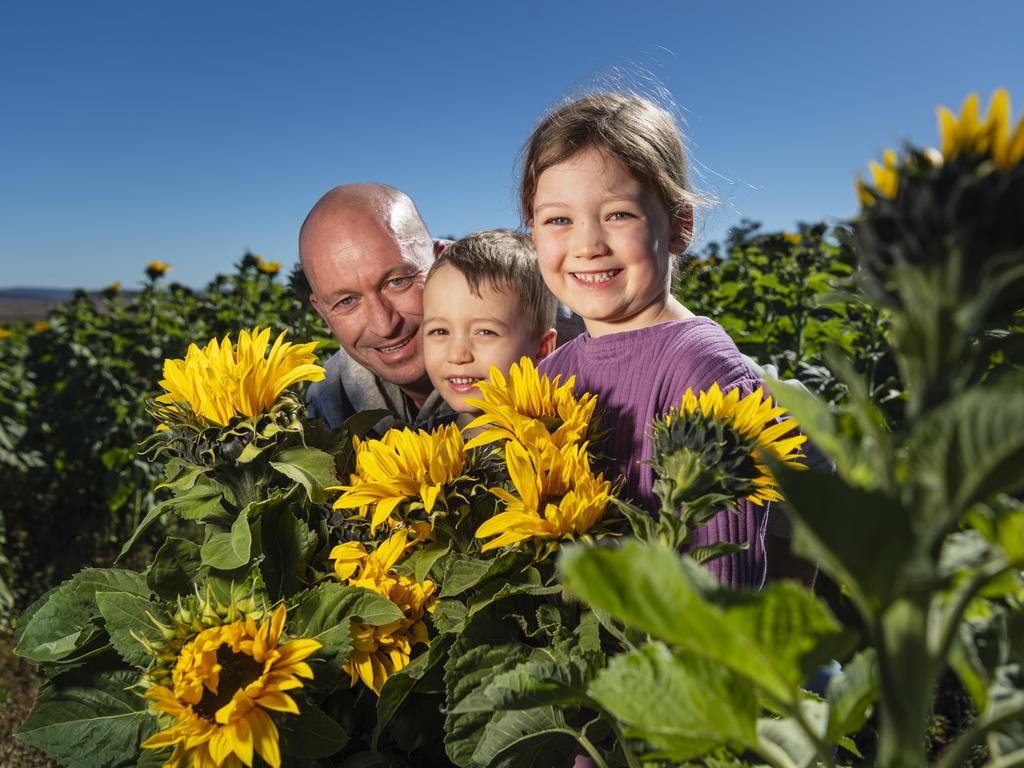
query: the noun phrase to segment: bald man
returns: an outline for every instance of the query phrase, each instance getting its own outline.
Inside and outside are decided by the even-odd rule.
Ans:
[[[300,260],[311,289],[310,302],[332,330],[343,348],[326,363],[327,378],[311,386],[308,395],[310,413],[335,428],[357,411],[382,408],[390,411],[393,416],[377,425],[382,430],[399,423],[429,423],[451,413],[447,405],[433,389],[424,366],[419,330],[422,317],[423,278],[435,256],[435,244],[411,198],[398,190],[381,184],[350,184],[333,188],[312,208],[301,229],[299,243]]]

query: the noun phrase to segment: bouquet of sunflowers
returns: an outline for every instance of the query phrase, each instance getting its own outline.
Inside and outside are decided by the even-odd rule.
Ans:
[[[715,391],[688,397],[657,426],[667,513],[657,525],[616,496],[616,483],[597,470],[593,446],[601,439],[594,394],[573,394],[573,382],[541,377],[528,359],[481,384],[480,415],[464,432],[452,424],[434,430],[392,429],[377,437],[368,433],[380,413],[359,414],[333,434],[305,420],[303,402],[288,388],[324,377],[311,345],[271,339],[267,328],[189,348],[185,358],[165,361],[163,393],[150,404],[156,428],[141,450],[164,465],[163,499],[153,507],[123,551],[152,526],[173,521],[148,570],[86,569],[42,598],[21,620],[17,650],[51,678],[20,736],[74,766],[153,765],[182,766],[471,764],[485,732],[497,724],[472,708],[473,698],[509,665],[542,649],[560,663],[596,670],[611,636],[603,637],[594,614],[570,600],[559,583],[555,557],[566,542],[600,545],[630,534],[684,548],[699,521],[746,495],[773,498],[769,471],[755,456],[764,446],[790,461],[803,437],[782,444],[763,437],[782,411],[756,393],[757,404]],[[480,632],[510,641],[507,651],[480,656]],[[583,726],[584,707],[562,707],[557,715]],[[730,472],[713,473],[708,462],[732,462]],[[566,754],[580,748],[570,739],[559,747]]]

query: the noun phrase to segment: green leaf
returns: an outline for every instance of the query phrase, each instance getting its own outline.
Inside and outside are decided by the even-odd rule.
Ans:
[[[922,541],[914,529],[909,512],[897,501],[880,492],[851,486],[837,476],[818,472],[798,471],[770,462],[789,505],[790,516],[794,523],[793,551],[816,563],[835,580],[848,588],[862,611],[872,612],[889,604],[907,590],[910,573],[933,569],[929,556],[921,551]]]
[[[317,504],[325,503],[329,495],[325,488],[338,485],[334,458],[325,452],[312,448],[292,448],[277,454],[277,460],[270,462],[271,467],[303,487],[310,501]]]
[[[575,757],[581,750],[573,730],[567,725],[563,713],[552,707],[541,708],[500,713],[488,722],[472,757],[473,765],[491,768],[533,768],[538,765],[571,766]]]
[[[413,659],[406,667],[389,676],[382,688],[377,704],[377,721],[374,729],[373,740],[375,745],[383,731],[408,699],[424,676],[429,672],[445,662],[450,648],[455,639],[455,635],[442,635],[432,638],[429,650]]]
[[[126,758],[138,754],[140,743],[156,731],[156,721],[147,711],[147,701],[131,688],[138,680],[138,674],[124,671],[107,672],[91,675],[81,671],[74,671],[56,679],[42,691],[34,709],[17,733],[19,739],[47,752],[59,762],[81,768],[104,768],[123,764]]]
[[[229,532],[217,531],[210,534],[208,539],[202,546],[200,552],[203,565],[212,568],[222,570],[231,570],[242,566],[248,563],[251,552],[252,537],[247,515],[241,513],[233,522]]]
[[[478,585],[485,580],[522,567],[524,561],[521,553],[508,552],[488,561],[471,555],[452,554],[446,562],[445,570],[441,580],[442,590],[439,597],[455,597]]]
[[[280,718],[277,722],[281,739],[280,745],[282,754],[297,758],[314,760],[328,757],[335,754],[346,746],[350,737],[341,724],[336,721],[310,702],[304,700],[299,702],[299,713]]]
[[[146,575],[147,584],[152,591],[164,600],[175,600],[177,596],[190,594],[193,590],[193,585],[199,576],[202,565],[199,545],[187,540],[170,536],[159,549]]]
[[[121,592],[96,592],[96,600],[112,644],[120,656],[128,663],[134,666],[145,668],[152,658],[141,641],[136,637],[141,637],[153,642],[161,642],[163,639],[160,631],[147,615],[156,615],[158,607],[148,599],[137,595]]]
[[[912,476],[917,483],[931,491],[934,501],[928,506],[929,512],[946,511],[936,523],[944,528],[974,503],[984,501],[999,492],[1012,494],[1024,490],[1024,392],[1024,382],[1019,376],[992,387],[977,387],[932,412],[914,428],[910,443]]]
[[[204,482],[197,482],[190,490],[179,496],[175,496],[159,505],[159,513],[172,512],[186,520],[226,522],[231,519],[230,515],[223,505],[225,490],[220,485],[204,478]]]
[[[839,636],[839,626],[821,603],[791,582],[775,582],[760,593],[722,589],[700,566],[662,546],[628,542],[619,549],[573,547],[565,549],[559,564],[566,588],[592,606],[653,635],[712,662],[724,665],[784,703],[796,699],[808,665],[813,664]]]
[[[289,611],[287,628],[291,634],[319,641],[325,647],[317,654],[340,666],[346,661],[351,647],[349,631],[351,622],[356,621],[377,626],[401,619],[404,615],[398,607],[382,596],[367,589],[346,586],[327,582],[297,596],[295,604]]]
[[[467,609],[464,603],[455,599],[441,599],[435,604],[435,608],[431,616],[431,620],[438,633],[445,633],[458,632],[465,623],[467,616]]]
[[[391,412],[385,409],[373,409],[355,413],[344,422],[340,429],[343,434],[355,436],[363,438],[373,430],[374,426],[383,419],[393,416]]]
[[[814,743],[795,718],[771,719],[762,717],[757,724],[757,734],[762,743],[767,742],[778,746],[788,755],[794,765],[812,765],[811,761],[816,755],[820,756]],[[799,703],[803,717],[818,738],[824,739],[829,715],[827,704],[820,701],[806,700]]]
[[[142,534],[165,513],[164,505],[154,505],[147,513],[141,522],[140,522],[131,536],[124,544],[115,560],[115,564],[123,558]]]
[[[841,672],[830,680],[826,692],[826,699],[830,707],[828,721],[827,738],[830,743],[836,743],[841,736],[855,732],[863,726],[870,714],[873,703],[880,697],[880,682],[877,658],[874,649],[869,648],[855,656],[844,668]]]
[[[87,569],[80,572],[51,593],[32,615],[20,636],[16,651],[21,657],[38,662],[57,662],[76,649],[78,641],[91,622],[100,616],[95,596],[97,592],[123,592],[147,597],[149,593],[143,575],[131,571],[115,569]]]
[[[316,546],[317,536],[303,521],[297,518],[291,508],[279,505],[265,511],[261,518],[260,530],[261,546],[264,557],[259,566],[267,589],[274,600],[290,596],[301,588],[300,569]]]
[[[662,643],[650,643],[634,651],[614,657],[590,686],[589,693],[602,707],[623,724],[626,736],[646,740],[659,758],[680,762],[698,757],[718,748],[738,745],[748,747],[756,743],[756,722],[760,703],[735,674],[723,666],[682,652],[674,653]]]

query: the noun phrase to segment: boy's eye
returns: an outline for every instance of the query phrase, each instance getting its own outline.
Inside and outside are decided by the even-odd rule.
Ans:
[[[570,223],[569,217],[560,216],[556,216],[548,219],[543,223],[547,224],[554,225],[558,226],[563,225]]]
[[[632,213],[625,211],[617,211],[611,214],[607,217],[611,220],[623,220],[635,217]]]
[[[433,328],[426,331],[426,335],[431,336],[442,336],[447,334],[447,330],[443,328]]]
[[[494,336],[498,336],[499,334],[497,332],[490,329],[483,328],[478,330],[477,332],[479,335]]]

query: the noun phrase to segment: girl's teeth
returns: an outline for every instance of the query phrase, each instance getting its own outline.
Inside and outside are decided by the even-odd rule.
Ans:
[[[457,378],[453,377],[448,380],[453,384],[462,385],[471,384],[475,383],[479,379],[473,378]]]
[[[598,273],[575,273],[575,276],[580,280],[584,282],[593,283],[605,282],[609,280],[617,274],[617,270]]]

